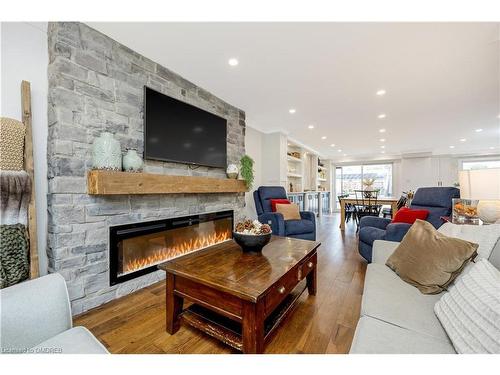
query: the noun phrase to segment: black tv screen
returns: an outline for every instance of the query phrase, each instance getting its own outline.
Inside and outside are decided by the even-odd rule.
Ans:
[[[150,159],[225,168],[227,155],[226,142],[227,121],[223,118],[168,96],[149,88],[144,87],[144,112],[145,158]]]

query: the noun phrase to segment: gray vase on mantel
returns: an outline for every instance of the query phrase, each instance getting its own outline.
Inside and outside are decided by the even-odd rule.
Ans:
[[[128,149],[126,154],[123,157],[123,170],[127,172],[133,172],[137,173],[142,172],[143,166],[143,162],[142,158],[138,155],[137,150],[133,149]]]
[[[103,170],[122,171],[122,160],[121,147],[119,141],[115,139],[112,133],[106,132],[102,132],[99,137],[94,140],[92,148],[92,169]]]

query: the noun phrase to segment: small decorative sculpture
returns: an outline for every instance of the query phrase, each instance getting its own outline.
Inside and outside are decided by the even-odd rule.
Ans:
[[[142,172],[143,166],[143,162],[142,158],[138,155],[137,150],[133,149],[128,149],[126,154],[123,157],[123,170],[127,172],[133,172],[137,173]]]
[[[229,179],[237,179],[239,174],[239,170],[237,165],[233,164],[229,164],[227,167],[226,173]]]

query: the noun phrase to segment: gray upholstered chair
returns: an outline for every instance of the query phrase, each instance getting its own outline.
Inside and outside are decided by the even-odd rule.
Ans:
[[[51,353],[74,354],[105,354],[109,352],[85,327],[73,327],[70,303],[64,278],[58,274],[51,274],[0,290],[0,300],[1,304],[0,319],[1,324],[0,345],[1,353]]]

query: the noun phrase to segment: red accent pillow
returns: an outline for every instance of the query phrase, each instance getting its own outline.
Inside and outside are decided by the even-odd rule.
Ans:
[[[406,207],[404,207],[397,211],[391,223],[405,223],[412,224],[418,219],[422,220],[426,220],[429,214],[429,211],[424,209],[419,210],[415,209],[411,209]]]
[[[287,199],[270,199],[271,204],[272,212],[276,212],[276,204],[291,204],[291,202]]]

